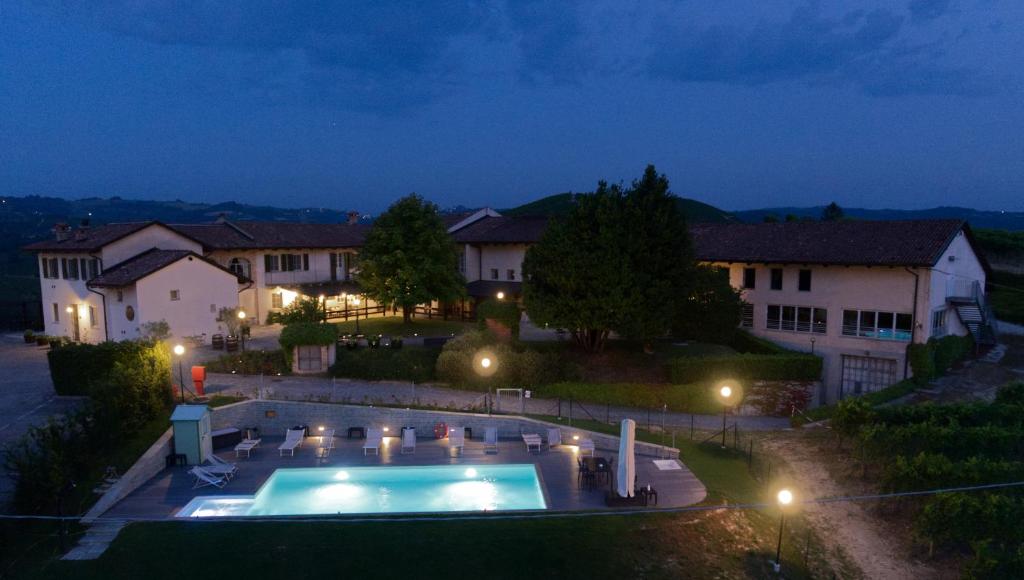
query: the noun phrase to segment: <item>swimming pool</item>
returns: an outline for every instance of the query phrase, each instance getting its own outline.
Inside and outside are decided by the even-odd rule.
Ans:
[[[445,512],[514,510],[539,510],[547,507],[534,464],[500,464],[496,465],[457,465],[402,467],[370,467],[277,469],[254,495],[214,496],[196,497],[176,513],[175,517],[218,517]]]

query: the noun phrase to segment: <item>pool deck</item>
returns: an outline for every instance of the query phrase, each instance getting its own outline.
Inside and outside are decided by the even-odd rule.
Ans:
[[[383,466],[446,465],[473,465],[531,463],[538,466],[549,510],[585,510],[606,509],[604,498],[608,485],[599,485],[590,490],[578,488],[575,447],[565,445],[528,453],[521,440],[500,440],[497,453],[485,451],[481,439],[467,440],[465,448],[459,456],[453,457],[446,440],[418,439],[415,454],[400,454],[400,438],[388,436],[379,456],[362,454],[363,439],[334,438],[335,447],[325,459],[318,461],[315,455],[319,437],[311,436],[290,456],[281,457],[277,448],[283,437],[264,437],[262,445],[253,452],[251,458],[236,458],[232,448],[215,450],[219,457],[238,464],[238,473],[222,490],[209,486],[194,490],[187,467],[165,469],[103,514],[102,518],[170,518],[195,497],[217,495],[253,495],[276,469],[287,468]],[[658,493],[658,508],[687,506],[703,501],[707,493],[703,485],[683,464],[679,470],[661,470],[652,462],[659,457],[636,454],[636,470],[640,486],[651,485]],[[596,456],[615,459],[614,467],[619,464],[617,450],[597,449]]]

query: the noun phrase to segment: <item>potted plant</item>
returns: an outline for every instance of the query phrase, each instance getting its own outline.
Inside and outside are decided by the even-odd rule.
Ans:
[[[35,343],[35,335],[33,330],[28,329],[24,331],[23,337],[26,344],[31,344]]]
[[[63,345],[63,341],[64,341],[63,337],[53,336],[55,337],[49,337],[49,345],[51,349],[56,349]]]
[[[39,335],[35,335],[35,339],[37,346],[47,346],[49,343],[49,337],[43,333]]]

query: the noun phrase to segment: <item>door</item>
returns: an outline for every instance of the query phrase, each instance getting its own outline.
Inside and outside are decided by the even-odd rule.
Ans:
[[[321,353],[321,346],[297,346],[298,354],[298,367],[300,371],[318,371],[322,370]]]
[[[896,374],[897,366],[897,360],[862,356],[842,355],[842,386],[840,397],[849,396],[858,396],[885,388],[897,382]]]
[[[75,342],[80,342],[80,328],[79,307],[77,304],[73,304],[69,307],[72,326],[72,337]]]

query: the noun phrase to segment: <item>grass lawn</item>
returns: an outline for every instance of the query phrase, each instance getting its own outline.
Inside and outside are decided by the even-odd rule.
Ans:
[[[990,279],[990,301],[997,319],[1024,325],[1024,274],[1015,274],[1003,271],[994,271]]]
[[[436,337],[457,335],[476,328],[476,323],[453,320],[414,318],[409,324],[405,324],[401,316],[391,316],[366,319],[359,321],[360,332],[367,335],[380,334],[395,337],[402,336],[411,337],[415,334],[428,337]],[[356,334],[356,323],[354,319],[346,322],[335,323],[338,328],[339,334]]]
[[[667,405],[667,409],[672,412],[703,414],[720,414],[723,404],[715,397],[712,387],[706,384],[695,384],[675,385],[669,384],[560,382],[533,388],[533,397],[552,399],[560,398],[564,400],[571,399],[584,403],[595,413],[603,411],[605,405],[630,407],[641,407],[661,409],[662,405]]]
[[[213,523],[179,522],[133,524],[124,531],[100,560],[92,562],[54,562],[38,577],[66,579],[81,578],[272,578],[285,577],[438,578],[456,575],[484,578],[602,578],[611,577],[634,578],[763,578],[772,577],[768,560],[774,556],[778,517],[771,511],[719,509],[676,514],[607,515],[582,518],[569,516],[522,520],[488,519],[387,522],[233,522]],[[709,488],[708,506],[762,501],[765,490],[749,473],[743,455],[679,440],[685,462]],[[830,577],[819,538],[808,533],[802,517],[788,518],[783,551],[785,578]],[[660,435],[639,431],[639,439],[660,441]],[[612,432],[612,425],[573,423]],[[804,566],[804,551],[809,546],[809,564]]]

